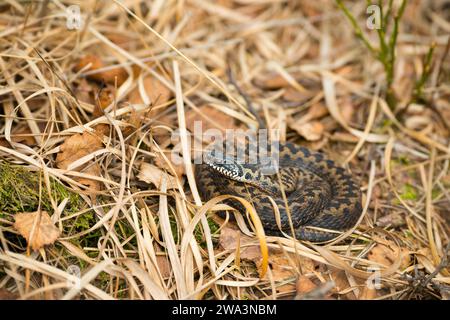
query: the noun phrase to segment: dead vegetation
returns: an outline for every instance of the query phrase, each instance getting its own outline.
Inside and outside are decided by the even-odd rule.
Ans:
[[[0,299],[329,299],[448,299],[450,282],[449,255],[450,191],[450,86],[448,1],[408,1],[403,10],[401,1],[383,1],[383,32],[366,28],[366,1],[263,1],[231,0],[209,1],[25,1],[13,0],[0,4],[0,176],[21,180],[17,183],[0,183]],[[244,99],[226,77],[230,66],[237,83],[270,127],[281,129],[281,138],[321,151],[350,169],[361,182],[364,208],[361,224],[332,243],[319,246],[279,237],[264,237],[252,209],[248,208],[257,230],[219,219],[214,213],[226,196],[203,203],[198,195],[186,132],[193,130],[193,121],[202,120],[204,129],[254,128],[257,124]],[[78,4],[84,22],[78,27],[67,7]],[[180,154],[179,162],[172,161],[172,152]],[[172,132],[180,132],[178,141],[173,139]]]

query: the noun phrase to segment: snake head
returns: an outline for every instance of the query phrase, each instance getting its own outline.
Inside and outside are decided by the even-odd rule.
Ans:
[[[234,158],[225,156],[223,157],[217,157],[213,155],[209,155],[211,156],[207,157],[205,163],[211,168],[222,175],[230,179],[238,181],[245,181],[245,177],[244,170],[243,166],[237,162]]]
[[[256,164],[241,163],[236,158],[229,156],[224,156],[220,153],[219,156],[215,156],[214,153],[210,153],[204,162],[213,170],[226,178],[243,183],[247,183],[256,187],[270,194],[276,194],[278,190],[276,183],[274,183],[272,176],[262,174],[260,165]]]

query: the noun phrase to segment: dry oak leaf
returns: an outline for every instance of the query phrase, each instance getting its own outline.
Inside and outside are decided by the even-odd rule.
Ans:
[[[161,189],[163,179],[166,179],[166,183],[167,189],[173,189],[177,188],[177,182],[176,178],[170,175],[156,166],[155,165],[143,162],[140,167],[140,171],[136,178],[147,183],[151,183],[155,185],[157,189]]]
[[[56,161],[57,166],[62,169],[67,169],[70,164],[77,160],[102,148],[103,144],[99,136],[93,133],[87,131],[81,134],[75,134],[66,139],[64,143],[60,147],[60,151],[57,156]]]
[[[55,227],[49,215],[46,211],[37,211],[30,213],[19,213],[14,215],[15,222],[13,226],[27,241],[28,245],[34,250],[38,250],[46,245],[52,244],[56,241],[60,234],[59,228]]]

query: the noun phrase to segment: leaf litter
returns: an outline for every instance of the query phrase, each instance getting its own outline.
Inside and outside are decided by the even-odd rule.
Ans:
[[[46,211],[0,212],[0,298],[41,298],[40,289],[47,288],[46,298],[123,299],[181,298],[222,299],[448,299],[450,270],[445,263],[450,234],[449,221],[449,91],[444,79],[448,71],[448,28],[443,17],[443,1],[434,1],[431,7],[418,0],[409,1],[399,25],[391,92],[387,86],[383,66],[355,33],[343,12],[331,1],[296,1],[283,5],[225,0],[212,4],[159,2],[133,3],[85,1],[79,4],[82,14],[95,10],[105,13],[87,21],[83,30],[68,30],[63,19],[45,19],[65,11],[64,3],[45,2],[36,4],[41,10],[29,10],[27,1],[0,6],[0,48],[1,162],[31,168],[40,174],[42,193],[50,195]],[[322,151],[349,168],[361,182],[365,211],[359,226],[332,244],[316,246],[291,239],[265,236],[254,212],[250,214],[256,229],[248,229],[245,223],[216,219],[215,211],[223,209],[225,196],[202,205],[193,179],[192,148],[187,139],[172,140],[173,131],[194,131],[194,121],[201,121],[204,129],[249,129],[256,124],[243,99],[227,78],[227,68],[232,67],[237,83],[269,126],[281,130],[281,138]],[[87,202],[76,212],[68,210],[69,196],[53,198],[54,179]],[[52,285],[71,278],[69,267],[75,263],[86,279],[81,289],[66,288],[50,289]],[[345,6],[361,26],[365,23],[364,5],[344,0]],[[366,285],[376,267],[382,272],[378,289]],[[27,271],[38,275],[25,295],[22,290]],[[376,31],[364,30],[363,36],[378,51]],[[17,28],[20,23],[33,23],[33,28]],[[180,163],[170,157],[175,151],[182,158]],[[27,247],[38,251],[27,256]],[[426,61],[432,47],[431,64]]]

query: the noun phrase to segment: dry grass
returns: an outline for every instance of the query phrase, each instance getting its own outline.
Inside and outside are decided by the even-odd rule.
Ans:
[[[52,193],[50,180],[58,180],[83,198],[85,205],[75,211],[65,210],[68,200],[52,201],[52,220],[62,233],[54,244],[33,252],[14,230],[12,212],[0,212],[0,291],[22,299],[271,299],[321,297],[340,299],[449,299],[450,271],[443,256],[448,253],[450,212],[450,152],[449,19],[445,15],[445,1],[409,1],[399,27],[392,87],[398,100],[394,110],[386,101],[386,83],[382,65],[365,49],[334,1],[197,0],[175,1],[29,1],[11,0],[0,4],[0,159],[39,172],[42,191]],[[190,122],[209,106],[213,111],[205,114],[208,127],[254,128],[256,123],[245,102],[229,82],[225,71],[231,65],[238,83],[271,127],[280,129],[282,138],[322,151],[349,168],[361,181],[365,209],[359,225],[330,244],[319,246],[284,238],[262,236],[255,210],[245,200],[256,228],[256,234],[239,222],[237,232],[214,215],[224,197],[202,204],[197,188],[187,136]],[[84,153],[64,168],[57,159],[67,138],[86,131],[100,134],[101,148]],[[159,184],[147,184],[137,179],[142,162],[157,164],[176,178],[163,175]],[[65,8],[72,4],[79,4],[85,22],[81,30],[67,30]],[[182,166],[176,166],[167,159],[174,146],[169,134],[178,128],[181,134]],[[414,96],[415,87],[427,66],[426,57],[434,42],[429,77],[424,79],[420,97]],[[381,288],[373,291],[364,284],[375,266],[381,270]],[[365,2],[344,2],[364,27]],[[94,70],[90,64],[75,68],[87,54],[103,60]],[[377,34],[363,28],[370,42],[377,45]],[[79,266],[82,280],[76,287],[77,279],[70,266]],[[312,282],[313,291],[302,292],[304,279]],[[227,247],[226,235],[238,235],[235,243]],[[245,248],[254,249],[254,256],[249,258]],[[82,166],[100,170],[76,170]]]

